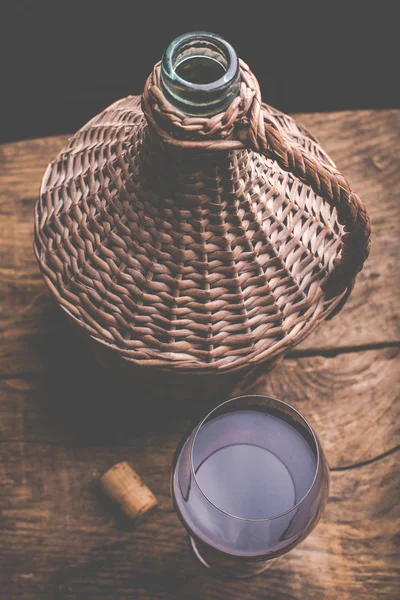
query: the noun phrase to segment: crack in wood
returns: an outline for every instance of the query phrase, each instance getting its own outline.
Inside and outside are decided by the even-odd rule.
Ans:
[[[7,439],[1,440],[0,438],[0,445],[11,444],[26,444],[47,446],[54,447],[62,447],[70,449],[104,447],[104,443],[86,443],[82,444],[63,442],[40,440],[18,439]],[[385,452],[365,461],[343,466],[334,467],[330,467],[330,472],[338,472],[352,470],[357,468],[361,468],[384,459],[400,450],[400,444]],[[138,444],[131,444],[124,442],[119,444],[120,447],[129,448],[137,448]],[[154,469],[160,468],[157,465]]]
[[[285,354],[284,359],[290,359],[316,357],[334,358],[342,354],[348,354],[372,350],[381,350],[391,348],[400,348],[400,341],[396,342],[385,342],[344,347],[330,348],[312,348],[301,350],[294,350]],[[0,373],[0,381],[38,377],[46,372],[38,370],[39,371],[24,371],[12,373]]]
[[[288,352],[285,356],[285,358],[296,358],[320,356],[327,357],[325,358],[335,357],[341,354],[347,354],[364,351],[373,350],[377,350],[389,348],[400,348],[400,341],[393,341],[389,342],[384,342],[340,347],[334,348],[312,348],[295,350]]]
[[[350,470],[363,467],[375,462],[377,462],[395,453],[400,450],[400,444],[383,453],[365,461],[343,466],[344,467],[334,467],[330,468],[330,472],[337,472]]]

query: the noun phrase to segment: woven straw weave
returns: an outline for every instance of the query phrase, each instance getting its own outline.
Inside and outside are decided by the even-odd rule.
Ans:
[[[139,365],[163,368],[185,374],[230,372],[273,360],[301,340],[328,315],[341,308],[368,253],[370,228],[364,206],[314,138],[291,118],[262,103],[257,82],[245,63],[240,62],[241,92],[226,112],[211,118],[187,117],[169,104],[160,89],[160,68],[158,64],[147,81],[143,97],[127,97],[113,104],[78,131],[46,170],[35,215],[35,252],[44,277],[55,298],[72,320],[114,355]]]

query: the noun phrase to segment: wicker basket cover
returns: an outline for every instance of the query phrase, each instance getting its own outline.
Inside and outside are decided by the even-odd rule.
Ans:
[[[368,254],[370,229],[365,207],[312,135],[288,116],[261,102],[258,83],[246,64],[240,61],[241,92],[226,111],[213,117],[188,117],[169,104],[160,88],[160,64],[155,65],[141,97],[129,96],[113,104],[79,130],[46,170],[35,212],[35,251],[44,279],[59,304],[107,362],[150,380],[154,370],[167,372],[172,393],[183,384],[183,375],[204,394],[222,374],[225,385],[231,386],[261,364],[263,369],[308,335],[315,326],[342,307]]]

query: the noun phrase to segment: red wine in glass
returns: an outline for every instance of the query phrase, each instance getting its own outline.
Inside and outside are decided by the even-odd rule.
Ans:
[[[329,470],[321,447],[312,429],[299,413],[284,402],[263,396],[244,396],[224,403],[215,409],[182,440],[175,455],[172,472],[172,495],[178,515],[189,533],[193,550],[203,565],[229,577],[247,577],[261,572],[270,564],[270,560],[290,550],[308,535],[318,522],[327,499],[329,486]]]

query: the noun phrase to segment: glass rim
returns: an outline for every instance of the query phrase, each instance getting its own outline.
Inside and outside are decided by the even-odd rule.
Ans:
[[[236,520],[251,522],[262,522],[271,521],[284,516],[296,510],[306,499],[311,492],[315,484],[320,467],[321,462],[320,457],[320,448],[318,439],[312,427],[299,411],[292,406],[285,402],[276,398],[269,396],[257,394],[247,394],[235,397],[223,402],[211,410],[200,422],[195,429],[190,448],[190,465],[191,473],[199,490],[209,504],[222,513]],[[309,431],[315,444],[317,460],[313,479],[307,491],[299,501],[291,508],[279,514],[269,517],[254,519],[238,516],[230,513],[217,506],[214,502],[212,502],[202,488],[196,476],[194,465],[194,445],[196,441],[198,433],[207,420],[211,417],[213,413],[234,401],[248,398],[258,398],[270,400],[286,407],[298,415]]]
[[[201,31],[196,31],[183,34],[173,40],[167,48],[161,61],[162,73],[167,79],[178,82],[184,88],[194,91],[216,91],[220,89],[224,89],[227,85],[234,80],[239,68],[238,59],[234,48],[223,37],[209,32]],[[184,44],[193,40],[203,40],[214,44],[224,55],[227,61],[227,65],[226,72],[220,77],[214,81],[202,84],[188,81],[180,76],[176,71],[176,66],[174,62],[176,55]]]

